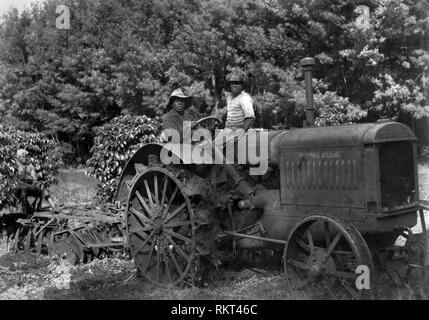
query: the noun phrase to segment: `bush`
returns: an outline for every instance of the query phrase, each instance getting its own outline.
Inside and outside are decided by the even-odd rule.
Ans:
[[[13,193],[17,186],[17,182],[14,178],[14,173],[16,169],[13,156],[14,154],[12,141],[10,135],[0,129],[0,209],[6,206],[13,204],[15,199],[13,196]]]
[[[315,115],[315,126],[328,126],[352,123],[366,116],[367,112],[363,110],[358,106],[350,102],[348,98],[341,97],[335,92],[327,91],[323,94],[319,93],[315,94],[314,101],[316,110]]]
[[[28,153],[29,159],[35,168],[37,173],[41,174],[41,179],[46,187],[55,182],[55,176],[58,172],[59,167],[62,165],[61,154],[58,149],[58,145],[54,140],[50,139],[44,134],[35,132],[29,132],[13,129],[3,129],[0,125],[0,209],[8,206],[12,206],[16,205],[17,200],[14,194],[17,187],[17,175],[16,177],[17,165],[15,159],[16,151],[21,148],[27,149]]]
[[[138,116],[126,115],[114,118],[110,122],[95,130],[96,136],[94,140],[94,146],[90,149],[91,158],[86,162],[87,170],[87,174],[101,181],[97,190],[97,200],[100,202],[108,202],[112,201],[116,191],[119,178],[123,168],[126,163],[139,148],[145,144],[151,142],[159,141],[159,135],[161,132],[161,125],[160,123],[145,116]]]

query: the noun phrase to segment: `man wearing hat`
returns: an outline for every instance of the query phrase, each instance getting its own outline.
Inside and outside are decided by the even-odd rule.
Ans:
[[[18,168],[17,174],[18,176],[18,186],[17,195],[22,203],[22,207],[24,215],[28,215],[29,205],[27,199],[28,196],[36,196],[41,193],[33,182],[37,181],[37,175],[34,168],[32,164],[28,162],[28,152],[24,149],[18,149],[16,155],[16,161]]]
[[[167,107],[168,112],[162,117],[163,121],[163,130],[170,129],[174,129],[180,134],[181,140],[183,139],[184,121],[188,121],[191,122],[191,126],[192,128],[196,126],[196,123],[194,118],[190,113],[186,111],[192,103],[192,97],[188,96],[183,93],[182,89],[178,89],[174,90],[170,96],[169,101]],[[190,128],[185,128],[185,130],[190,130]]]
[[[243,73],[235,72],[229,76],[228,83],[230,91],[227,95],[227,118],[226,122],[225,127],[233,130],[242,129],[246,131],[252,126],[255,119],[254,111],[253,106],[253,100],[249,94],[244,91],[243,86],[245,78]]]

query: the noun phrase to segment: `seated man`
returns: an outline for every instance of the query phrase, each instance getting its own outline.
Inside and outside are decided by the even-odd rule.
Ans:
[[[253,100],[249,94],[245,92],[244,87],[245,77],[243,73],[239,72],[234,72],[227,77],[227,90],[230,91],[226,93],[226,107],[224,111],[217,110],[219,116],[226,111],[226,118],[225,129],[221,131],[223,135],[219,135],[215,138],[214,143],[220,151],[222,148],[225,155],[225,145],[233,142],[235,144],[234,149],[234,163],[237,159],[238,145],[238,141],[242,139],[246,139],[246,133],[253,125],[255,118],[253,106]]]
[[[192,97],[186,96],[183,92],[181,88],[174,90],[170,96],[169,101],[167,107],[168,112],[162,117],[163,121],[163,130],[172,129],[178,132],[180,137],[180,140],[183,141],[183,136],[188,134],[191,128],[184,127],[184,122],[187,121],[192,123],[191,126],[192,128],[196,126],[196,122],[194,121],[194,117],[188,112],[186,111],[192,103]]]
[[[53,208],[55,206],[48,193],[45,196],[43,190],[37,186],[37,175],[33,165],[29,162],[27,157],[28,153],[25,149],[18,149],[16,156],[16,160],[18,167],[18,184],[17,197],[21,200],[24,215],[28,215],[32,213],[29,212],[30,206],[27,199],[28,196],[45,198],[50,204]]]

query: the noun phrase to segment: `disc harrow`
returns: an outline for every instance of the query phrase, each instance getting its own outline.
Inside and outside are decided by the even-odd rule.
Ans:
[[[7,235],[13,239],[13,252],[23,251],[68,260],[71,264],[84,263],[88,262],[95,258],[121,251],[126,247],[126,241],[124,237],[125,223],[122,210],[109,205],[103,211],[99,208],[73,206],[75,207],[64,207],[59,210],[44,211],[36,212],[30,217],[25,217],[20,213],[11,213],[0,216],[0,227]]]

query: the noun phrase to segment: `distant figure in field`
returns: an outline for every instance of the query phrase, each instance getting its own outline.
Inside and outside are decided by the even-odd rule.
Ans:
[[[30,209],[30,205],[28,202],[28,196],[37,197],[42,197],[49,202],[52,207],[56,207],[55,206],[49,194],[44,192],[37,184],[38,177],[34,167],[28,160],[28,152],[24,149],[19,149],[16,154],[16,161],[18,168],[17,174],[18,176],[18,184],[17,197],[21,200],[24,215],[28,215],[31,214]]]

